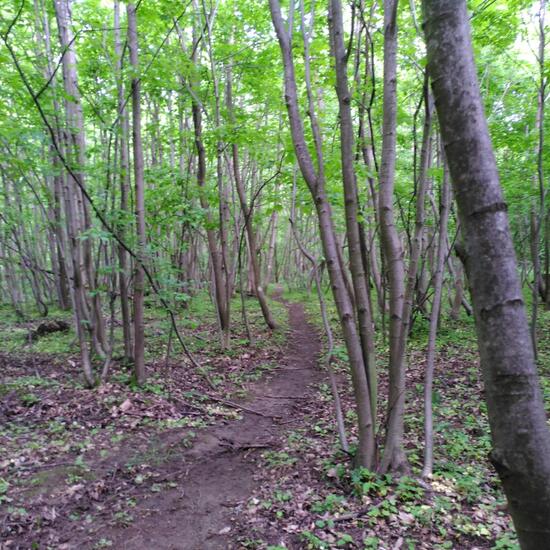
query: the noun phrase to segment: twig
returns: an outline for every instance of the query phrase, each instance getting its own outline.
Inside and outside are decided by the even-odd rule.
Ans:
[[[336,523],[350,520],[355,519],[364,515],[367,514],[372,507],[368,506],[370,507],[365,507],[355,512],[348,513],[337,517],[330,518],[330,520]]]
[[[240,405],[236,403],[212,396],[208,396],[208,399],[223,404],[232,408],[239,409],[262,417],[269,418],[279,418],[278,416],[265,414],[259,411]]]
[[[310,398],[307,396],[295,396],[275,395],[260,394],[256,396],[258,397],[263,398],[280,399],[286,399],[290,400],[294,399],[299,400],[306,400]]]
[[[221,446],[230,448],[231,449],[237,451],[243,450],[258,449],[272,448],[274,444],[248,444],[237,446],[235,446],[231,443],[221,443]]]

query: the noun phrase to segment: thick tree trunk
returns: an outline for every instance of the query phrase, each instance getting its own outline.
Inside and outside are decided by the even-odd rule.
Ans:
[[[550,534],[550,437],[533,355],[531,338],[516,267],[515,255],[491,142],[481,100],[472,50],[466,0],[423,0],[429,71],[464,237],[467,273],[471,287],[480,355],[493,443],[491,458],[502,481],[521,546],[525,550],[539,550],[549,548]]]

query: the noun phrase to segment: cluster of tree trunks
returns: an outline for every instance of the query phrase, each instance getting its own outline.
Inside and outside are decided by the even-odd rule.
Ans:
[[[43,156],[49,167],[42,176],[0,163],[4,210],[0,215],[1,299],[9,301],[19,319],[25,319],[25,303],[30,295],[40,314],[47,317],[52,302],[73,314],[84,381],[91,387],[98,381],[93,365],[102,361],[101,380],[107,381],[115,347],[114,330],[119,307],[125,360],[133,363],[136,382],[145,382],[145,311],[148,295],[168,310],[176,335],[188,353],[174,320],[174,308],[185,307],[186,295],[205,285],[216,309],[221,347],[231,344],[231,302],[238,288],[249,335],[244,293],[256,296],[266,327],[277,329],[266,292],[272,281],[315,284],[329,345],[328,364],[341,446],[349,449],[335,377],[331,370],[333,338],[323,287],[323,273],[328,277],[351,372],[357,417],[356,464],[380,472],[406,473],[409,469],[404,445],[406,398],[407,342],[417,316],[429,320],[425,378],[425,450],[423,476],[430,477],[434,469],[432,396],[438,324],[447,299],[450,319],[458,319],[462,309],[475,317],[494,448],[491,457],[503,482],[522,548],[544,548],[550,538],[550,439],[535,366],[539,301],[550,307],[550,223],[547,210],[543,155],[546,88],[545,55],[545,0],[540,0],[535,168],[532,181],[538,195],[529,215],[532,315],[529,327],[506,211],[483,110],[472,51],[466,0],[422,0],[428,62],[414,115],[412,195],[409,206],[403,205],[396,192],[398,97],[398,0],[384,0],[381,150],[377,153],[372,109],[377,87],[374,53],[375,7],[361,0],[352,6],[351,33],[341,0],[328,0],[327,34],[335,86],[339,139],[327,143],[322,86],[315,74],[312,46],[318,18],[316,2],[294,1],[284,15],[279,0],[269,0],[270,14],[280,48],[287,119],[278,114],[279,133],[288,125],[294,153],[289,224],[275,203],[269,210],[262,201],[267,184],[285,197],[284,144],[273,144],[269,167],[249,147],[239,125],[243,113],[233,61],[217,57],[215,27],[218,7],[192,0],[189,33],[176,17],[163,43],[173,43],[185,63],[177,70],[178,90],[166,90],[163,99],[142,91],[143,64],[139,61],[138,6],[126,4],[127,37],[118,0],[113,5],[113,35],[116,119],[98,128],[85,124],[70,0],[53,0],[60,55],[57,72],[48,9],[36,0],[34,39],[45,89],[34,91],[6,34],[2,38],[44,122]],[[148,192],[165,192],[154,178],[166,164],[177,181],[179,203],[174,217],[167,222],[147,204]],[[338,143],[344,224],[339,225],[331,193],[327,150]],[[378,370],[383,366],[374,340],[377,330],[388,340],[389,389],[384,408],[378,394]],[[89,134],[107,169],[101,194],[90,196]],[[25,192],[37,199],[31,211],[45,232],[43,239],[19,222],[28,214]],[[299,177],[304,180],[314,216],[301,213],[296,207]],[[53,320],[38,327],[31,338],[68,327]],[[449,236],[454,200],[458,208],[455,236]],[[13,159],[20,153],[7,141],[0,146]],[[231,46],[237,38],[233,29],[227,39]],[[421,32],[411,3],[416,32]]]

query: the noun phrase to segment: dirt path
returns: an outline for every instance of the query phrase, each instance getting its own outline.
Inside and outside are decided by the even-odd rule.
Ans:
[[[219,425],[201,432],[194,442],[192,449],[183,453],[180,459],[172,463],[175,470],[172,478],[178,486],[140,503],[132,512],[135,519],[126,529],[111,529],[103,535],[113,541],[113,547],[119,549],[160,549],[204,550],[227,549],[235,547],[231,518],[235,516],[254,488],[255,456],[263,449],[277,449],[287,431],[301,419],[301,403],[313,392],[309,385],[322,379],[322,373],[316,369],[316,360],[320,351],[320,342],[312,326],[307,323],[302,304],[290,304],[288,308],[290,329],[284,363],[269,379],[254,384],[250,391],[250,397],[243,405],[261,414],[244,411],[242,420]]]

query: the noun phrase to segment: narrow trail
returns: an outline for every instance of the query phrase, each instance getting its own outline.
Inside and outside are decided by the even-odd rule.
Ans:
[[[317,368],[317,358],[322,347],[314,329],[306,320],[302,304],[289,304],[289,332],[285,357],[280,367],[265,379],[250,387],[249,398],[241,404],[261,414],[243,411],[242,420],[227,422],[200,432],[191,449],[183,452],[180,459],[172,463],[174,479],[178,483],[176,487],[138,504],[135,510],[135,521],[125,529],[114,529],[107,534],[116,549],[195,550],[231,549],[236,547],[231,518],[236,516],[254,489],[255,458],[262,449],[277,449],[288,431],[299,424],[302,417],[301,404],[313,391],[310,385],[321,380],[324,375]]]

